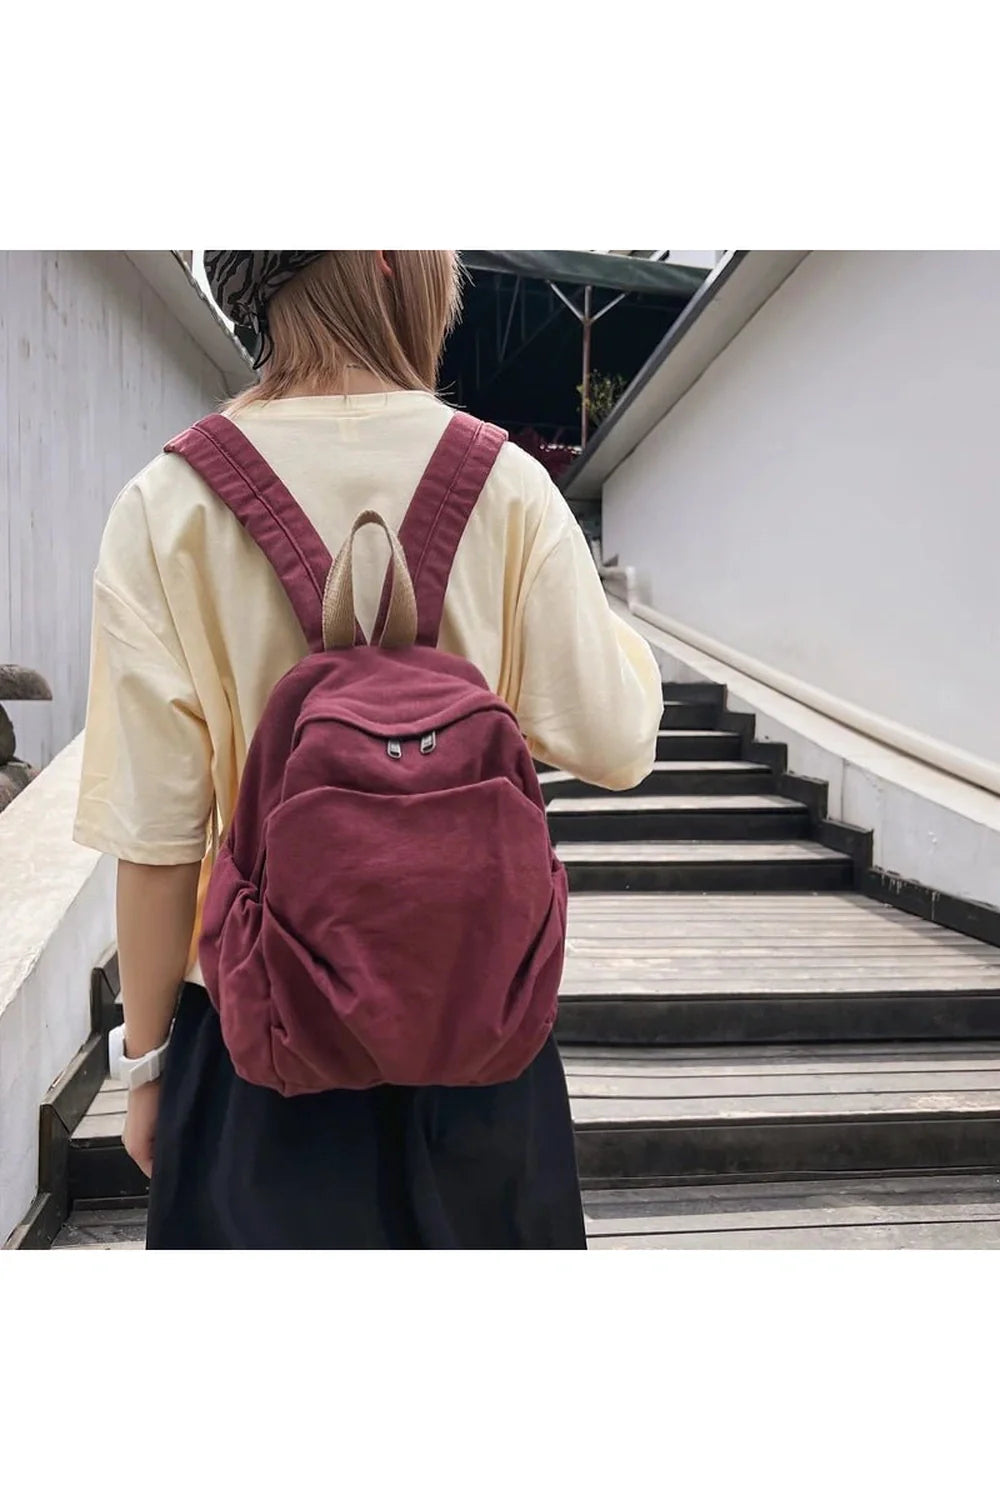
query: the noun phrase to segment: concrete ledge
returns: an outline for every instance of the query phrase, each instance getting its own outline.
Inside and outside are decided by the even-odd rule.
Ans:
[[[25,1215],[36,1193],[38,1174],[39,1108],[48,1090],[87,1038],[90,1028],[90,974],[114,940],[114,861],[72,843],[72,824],[79,782],[82,737],[63,750],[0,817],[0,1244]]]
[[[624,396],[559,482],[568,500],[600,499],[604,482],[679,401],[810,252],[806,251],[730,251],[704,282],[632,382]]]
[[[649,641],[666,678],[679,681],[709,681],[726,686],[731,709],[755,714],[758,738],[787,744],[789,771],[829,783],[829,817],[874,832],[873,862],[877,869],[961,899],[1000,908],[1000,797],[898,751],[800,703],[636,616],[616,594],[628,592],[625,571],[607,581],[611,606]]]
[[[177,251],[133,251],[125,253],[142,277],[154,290],[223,376],[228,395],[235,395],[252,384],[256,378],[248,355],[199,286],[191,271]]]

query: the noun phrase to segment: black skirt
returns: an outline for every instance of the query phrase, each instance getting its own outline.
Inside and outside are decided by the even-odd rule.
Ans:
[[[479,1088],[382,1086],[364,1091],[339,1090],[287,1099],[237,1078],[223,1042],[218,1018],[203,987],[187,984],[182,991],[162,1082],[147,1230],[148,1249],[585,1249],[586,1245],[567,1089],[558,1050],[551,1037],[527,1071],[513,1082]]]

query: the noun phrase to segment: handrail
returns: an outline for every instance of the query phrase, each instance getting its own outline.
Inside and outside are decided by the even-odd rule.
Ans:
[[[640,601],[635,569],[630,566],[600,566],[600,572],[610,591],[623,600],[631,614],[767,687],[878,742],[990,793],[1000,796],[1000,765],[865,709],[742,652],[656,610]]]

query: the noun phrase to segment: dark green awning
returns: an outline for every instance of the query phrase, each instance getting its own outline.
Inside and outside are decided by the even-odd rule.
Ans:
[[[709,274],[707,270],[636,258],[583,251],[539,250],[464,250],[459,253],[469,271],[495,272],[564,284],[589,285],[610,290],[689,298],[695,293]]]

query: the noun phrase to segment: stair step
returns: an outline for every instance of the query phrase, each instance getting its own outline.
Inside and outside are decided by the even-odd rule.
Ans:
[[[688,762],[742,762],[743,743],[740,735],[731,731],[688,729],[660,730],[657,736],[657,764],[669,766],[678,763],[682,765]],[[564,774],[536,757],[534,764],[539,775]]]
[[[571,892],[657,892],[820,891],[839,890],[851,885],[853,868],[848,856],[807,841],[740,841],[710,840],[641,841],[593,843],[582,841],[557,843],[556,851],[566,867]]]
[[[611,1049],[565,1047],[564,1056],[575,1125],[581,1178],[588,1187],[645,1186],[701,1180],[767,1179],[923,1171],[993,1171],[1000,1160],[1000,1050],[995,1043],[858,1047]]]
[[[947,1249],[1000,1248],[1000,1176],[987,1173],[922,1177],[692,1185],[676,1188],[590,1190],[583,1195],[589,1247],[593,1250],[732,1249]],[[51,1249],[143,1250],[145,1241],[146,1209],[75,1210]]]
[[[560,1044],[647,1046],[837,1043],[867,1043],[901,1041],[1000,1040],[1000,994],[994,989],[955,990],[945,985],[882,991],[859,988],[855,992],[820,986],[774,994],[762,994],[749,985],[743,990],[720,995],[699,993],[638,996],[568,996],[560,1005],[556,1034]]]
[[[693,895],[673,894],[580,894],[571,901],[558,1030],[559,1042],[598,1045],[667,1045],[947,1039],[1000,1039],[1000,950],[853,894]]]
[[[722,685],[706,681],[699,682],[671,682],[663,684],[664,701],[709,703],[721,709],[725,706],[726,691]]]
[[[93,1102],[71,1137],[69,1153],[69,1195],[71,1204],[86,1205],[89,1210],[126,1205],[138,1207],[144,1205],[148,1195],[148,1179],[127,1155],[121,1142],[128,1092],[115,1080],[106,1078]]]
[[[742,761],[691,761],[657,761],[651,773],[638,786],[616,795],[733,795],[752,794],[768,790],[773,783],[773,772],[765,765]],[[543,773],[539,778],[546,801],[556,798],[595,797],[602,789],[578,780],[569,773],[553,770]]]
[[[684,1180],[816,1176],[835,1173],[994,1169],[1000,1160],[1000,1049],[997,1044],[887,1044],[881,1047],[678,1047],[667,1049],[564,1046],[562,1050],[571,1099],[581,1176],[586,1186],[653,1185]],[[74,1134],[70,1149],[70,1199],[75,1211],[144,1206],[149,1185],[123,1149],[124,1094],[107,1083],[101,1093],[118,1095],[118,1111],[91,1111]]]
[[[799,991],[805,977],[824,988],[830,981],[840,988],[856,989],[862,977],[867,988],[897,990],[900,980],[915,987],[990,987],[1000,992],[1000,949],[956,931],[937,928],[919,918],[852,892],[838,895],[727,895],[583,894],[570,902],[563,994],[691,992],[693,975],[705,975],[694,988],[705,993]],[[884,970],[888,977],[873,981]]]
[[[765,840],[801,838],[809,832],[809,810],[799,802],[773,795],[711,796],[658,796],[639,794],[630,796],[558,797],[548,803],[547,810],[554,840],[584,841],[665,840]]]
[[[720,711],[717,705],[695,701],[678,701],[665,698],[661,718],[661,728],[666,729],[711,729],[715,725]]]
[[[760,1183],[710,1184],[669,1188],[593,1191],[583,1196],[590,1249],[953,1249],[1000,1248],[1000,1176],[993,1173]]]
[[[117,1208],[108,1209],[77,1209],[72,1213],[52,1245],[52,1250],[90,1249],[95,1250],[144,1250],[147,1214],[145,1208]]]
[[[732,761],[740,759],[742,746],[741,736],[733,732],[713,730],[683,729],[669,729],[660,732],[657,737],[657,761],[722,760]]]

